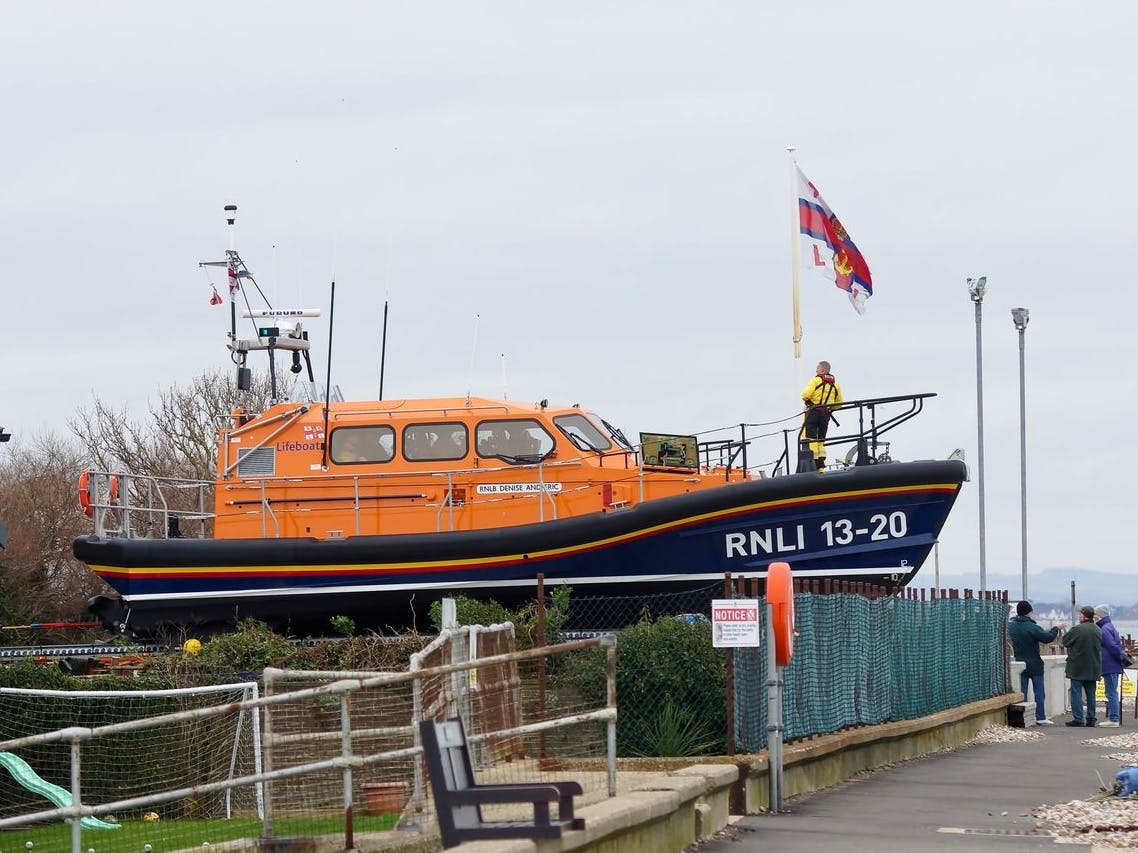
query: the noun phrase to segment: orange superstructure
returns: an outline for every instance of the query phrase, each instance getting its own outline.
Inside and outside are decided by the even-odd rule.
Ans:
[[[214,536],[227,539],[309,537],[332,539],[358,535],[416,533],[497,528],[631,507],[641,501],[685,493],[745,478],[744,471],[717,464],[722,460],[698,459],[695,437],[666,435],[642,452],[600,418],[580,409],[475,398],[430,399],[341,403],[319,404],[278,403],[256,417],[237,409],[228,425],[219,432]]]

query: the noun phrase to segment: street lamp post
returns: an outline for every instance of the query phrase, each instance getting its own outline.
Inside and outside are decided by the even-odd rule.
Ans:
[[[8,530],[4,522],[0,520],[0,550],[6,549],[8,538]],[[0,426],[0,443],[8,442],[12,435],[6,431],[3,426]]]
[[[1025,331],[1029,321],[1029,310],[1021,307],[1011,310],[1014,325],[1018,333],[1019,345],[1019,392],[1020,414],[1020,456],[1021,480],[1021,598],[1026,601],[1028,594],[1027,519],[1026,466],[1026,427],[1025,384]]]
[[[967,278],[967,284],[971,299],[975,305],[977,390],[978,472],[979,572],[981,593],[986,592],[986,554],[985,521],[983,415],[982,348],[981,326],[982,322],[982,304],[986,289],[986,275],[975,279]]]

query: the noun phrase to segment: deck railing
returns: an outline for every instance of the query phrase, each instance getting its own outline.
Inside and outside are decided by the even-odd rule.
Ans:
[[[549,458],[526,464],[494,464],[462,469],[353,473],[322,472],[300,476],[230,476],[221,487],[234,491],[230,508],[260,515],[261,537],[278,538],[286,528],[280,506],[301,502],[308,513],[315,502],[337,502],[348,505],[325,510],[345,515],[338,535],[360,535],[362,514],[380,502],[395,508],[400,500],[435,509],[435,532],[459,529],[456,513],[463,507],[519,500],[536,502],[532,516],[539,522],[574,514],[573,497],[598,485],[587,479],[570,487],[546,488],[547,484],[567,482],[560,474],[568,469],[587,470],[583,459],[558,460]],[[213,531],[214,482],[90,470],[89,490],[91,511],[96,535],[129,538],[209,537]],[[804,444],[800,437],[801,413],[766,424],[747,423],[698,435],[699,474],[722,473],[726,482],[741,475],[758,478],[814,470],[813,459],[803,461]],[[923,411],[924,402],[932,393],[854,400],[833,408],[834,423],[825,441],[833,468],[893,462],[885,435]],[[633,504],[646,498],[646,471],[641,454],[634,449],[598,455],[599,464],[609,472],[614,468],[626,470],[626,475],[605,482],[631,488]],[[499,483],[505,471],[536,482],[536,491],[520,494],[479,493],[478,482]],[[342,489],[342,494],[297,498],[296,491],[312,484]],[[649,466],[652,480],[661,476],[689,477],[698,472]],[[274,498],[273,493],[286,483],[292,495]],[[429,490],[442,494],[436,499],[428,499]]]

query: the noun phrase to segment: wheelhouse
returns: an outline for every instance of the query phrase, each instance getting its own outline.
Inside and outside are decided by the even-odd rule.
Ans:
[[[625,508],[642,501],[714,486],[746,476],[743,470],[693,469],[654,459],[649,467],[621,433],[601,418],[577,408],[462,398],[414,401],[378,401],[368,408],[346,403],[330,403],[326,420],[322,407],[279,404],[252,420],[239,411],[219,432],[213,532],[216,538],[295,537],[338,538],[355,535],[435,532],[505,527]]]

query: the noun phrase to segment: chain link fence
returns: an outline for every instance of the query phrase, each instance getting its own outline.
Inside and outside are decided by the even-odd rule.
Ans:
[[[895,596],[867,589],[856,592],[795,595],[796,638],[793,660],[783,671],[784,739],[789,740],[893,720],[916,718],[1006,692],[1008,673],[1006,646],[1007,601],[996,598],[957,597],[954,591],[919,601],[912,589]],[[713,649],[709,616],[712,599],[728,597],[721,582],[696,591],[650,595],[572,598],[564,629],[569,635],[594,633],[608,627],[617,629],[618,751],[623,756],[685,756],[766,749],[766,649]],[[576,685],[587,695],[601,687],[584,679]],[[760,636],[764,636],[766,607],[760,607]],[[732,672],[733,689],[728,697],[728,668]]]
[[[719,581],[699,588],[650,594],[639,593],[625,596],[578,596],[575,591],[569,598],[568,611],[561,629],[566,632],[586,634],[615,631],[639,622],[678,615],[702,616],[706,618],[710,611],[710,601],[723,597],[724,583]]]
[[[812,595],[795,595],[796,641],[793,659],[783,671],[783,711],[784,739],[790,740],[855,726],[922,717],[1006,692],[1008,666],[1005,638],[1008,604],[994,599],[944,598],[922,601],[893,597],[871,599],[855,594]],[[766,749],[766,655],[763,649],[734,650],[735,741],[741,751]]]

